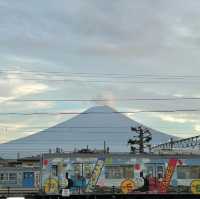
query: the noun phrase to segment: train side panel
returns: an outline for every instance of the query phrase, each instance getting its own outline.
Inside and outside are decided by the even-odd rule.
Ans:
[[[60,194],[62,189],[66,188],[70,188],[70,192],[73,194],[100,193],[136,193],[141,192],[158,193],[162,191],[171,192],[171,193],[184,192],[191,193],[191,185],[195,179],[197,184],[200,177],[200,160],[197,156],[192,157],[188,156],[182,157],[171,156],[167,157],[159,156],[151,156],[111,155],[111,154],[106,156],[100,155],[95,157],[90,155],[77,157],[72,156],[68,157],[44,157],[42,168],[42,190],[47,194]],[[171,160],[175,161],[175,166],[173,172],[170,160]],[[70,187],[67,185],[69,180],[72,182]]]

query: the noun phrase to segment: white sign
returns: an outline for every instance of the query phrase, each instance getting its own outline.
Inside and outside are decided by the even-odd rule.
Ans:
[[[69,197],[70,195],[70,190],[68,189],[62,189],[62,196],[65,197]]]
[[[23,197],[7,197],[7,199],[26,199]]]

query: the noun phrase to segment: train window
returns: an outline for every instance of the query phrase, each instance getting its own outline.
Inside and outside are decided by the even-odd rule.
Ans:
[[[8,173],[0,173],[0,180],[3,181],[8,181]]]
[[[158,165],[160,166],[157,166],[157,175],[158,179],[160,179],[164,177],[164,167],[162,165]]]
[[[0,179],[1,181],[4,180],[4,173],[0,173]]]
[[[123,178],[123,168],[119,166],[109,166],[105,168],[106,170],[105,174],[106,172],[106,178],[109,179],[118,179]]]
[[[156,175],[154,174],[155,172],[154,173],[155,170],[153,166],[151,165],[146,165],[146,175],[150,176],[151,176],[151,177]]]
[[[17,174],[15,173],[0,173],[0,184],[9,184],[7,183],[12,184],[10,183],[15,184],[17,183]]]
[[[58,174],[58,169],[57,165],[52,165],[51,172],[52,172],[52,176],[57,176]]]
[[[155,177],[159,179],[162,179],[164,175],[164,164],[160,163],[148,163],[146,164],[145,165],[145,175],[149,176],[150,177]]]
[[[15,173],[9,173],[9,179],[10,183],[16,183],[17,181],[17,174]]]
[[[177,169],[177,178],[180,179],[199,179],[200,177],[200,166],[187,166],[183,165],[185,166],[178,166]]]
[[[131,165],[123,166],[125,165],[121,166],[118,165],[114,166],[106,166],[105,169],[105,177],[108,179],[116,179],[129,178],[133,178],[134,176],[134,167]]]
[[[124,170],[124,176],[123,174],[124,178],[133,178],[134,176],[134,170],[133,166],[127,166],[123,168]]]

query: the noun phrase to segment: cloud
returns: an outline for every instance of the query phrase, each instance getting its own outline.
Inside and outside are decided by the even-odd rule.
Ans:
[[[0,81],[0,87],[1,91],[0,96],[0,102],[2,102],[18,98],[31,95],[34,95],[47,92],[49,90],[49,86],[48,85],[43,83],[39,83],[36,81],[31,81],[27,82],[22,80],[24,79],[21,79],[21,76],[16,74],[14,75],[8,73],[7,75],[3,76],[3,77]]]
[[[174,113],[170,114],[166,113],[162,114],[163,113],[152,113],[154,114],[150,114],[154,117],[156,117],[162,120],[163,121],[173,123],[178,123],[182,124],[189,123],[196,123],[200,122],[200,117],[199,119],[198,114],[192,114],[178,113]]]
[[[29,105],[31,105],[31,107],[33,107],[37,109],[50,109],[51,108],[56,104],[52,102],[33,102]]]
[[[200,131],[200,124],[196,124],[198,125],[194,125],[194,130],[198,132]]]
[[[13,89],[13,94],[17,96],[22,96],[36,94],[42,93],[48,90],[48,86],[44,84],[38,83],[29,83],[27,84],[28,83],[20,85],[19,85],[14,88],[16,89]]]
[[[36,81],[32,81],[26,82],[21,79],[19,75],[12,75],[8,74],[1,79],[0,80],[0,88],[1,92],[0,100],[1,112],[16,112],[31,111],[36,110],[49,109],[54,107],[54,102],[16,102],[11,100],[19,99],[23,99],[32,96],[36,96],[40,94],[45,94],[50,90],[48,84],[40,83]],[[0,137],[1,142],[3,142],[15,139],[22,137],[26,135],[25,129],[32,125],[32,121],[37,121],[34,119],[27,118],[21,117],[23,118],[4,116],[0,116]]]
[[[129,74],[133,76],[139,74],[156,75],[160,74],[185,75],[200,74],[199,43],[200,29],[199,25],[200,11],[200,2],[196,0],[170,0],[166,1],[152,0],[129,0],[125,1],[87,0],[78,0],[71,2],[64,0],[57,1],[51,0],[22,0],[18,1],[8,0],[0,0],[0,69],[9,69],[47,71],[84,72]],[[75,107],[80,110],[84,107],[92,105],[92,103],[72,104],[56,104],[39,102],[29,103],[8,103],[11,99],[40,97],[47,98],[93,98],[100,97],[108,99],[105,104],[113,106],[118,110],[141,110],[152,109],[195,108],[200,106],[200,101],[164,102],[116,102],[115,98],[135,97],[143,98],[195,96],[199,95],[199,81],[185,79],[181,82],[175,84],[171,80],[167,83],[134,83],[134,81],[151,81],[151,77],[132,79],[133,83],[128,84],[112,83],[107,84],[101,83],[75,82],[61,82],[23,81],[19,75],[6,75],[14,79],[4,79],[1,75],[0,82],[0,99],[1,111],[29,111],[34,108],[38,110],[49,109],[56,111]],[[191,124],[196,125],[200,123],[197,115],[189,114],[185,115],[165,114],[157,114],[148,119],[152,127],[161,124],[169,125],[174,124]],[[147,114],[142,113],[140,117],[135,114],[142,122]],[[21,120],[14,118],[5,118],[14,122]],[[40,122],[40,118],[32,119],[32,123]],[[22,77],[31,78],[32,74]]]
[[[9,140],[18,138],[19,135],[19,138],[22,132],[21,131],[25,128],[27,128],[27,124],[24,122],[18,122],[14,121],[16,122],[1,122],[0,125],[0,143],[3,143],[9,141]]]
[[[106,91],[102,92],[101,94],[94,98],[94,100],[102,99],[106,101],[97,101],[96,104],[99,105],[105,105],[113,107],[115,107],[116,103],[116,99],[112,92],[112,90],[108,91],[110,92]]]

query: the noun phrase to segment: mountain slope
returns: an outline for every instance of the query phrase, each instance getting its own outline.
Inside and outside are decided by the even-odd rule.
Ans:
[[[85,148],[88,144],[90,149],[103,149],[103,144],[104,140],[105,140],[111,151],[128,151],[127,140],[135,134],[130,129],[131,126],[136,127],[141,125],[141,124],[129,118],[122,114],[114,114],[115,110],[107,106],[97,106],[89,109],[83,113],[69,120],[30,136],[23,138],[4,144],[0,145],[0,156],[5,157],[5,155],[14,156],[16,157],[17,152],[19,152],[21,156],[35,154],[35,153],[46,152],[51,148],[54,149],[57,147],[61,147],[66,151],[71,151],[75,149]],[[168,141],[171,136],[149,128],[152,133],[152,143],[156,144]]]

